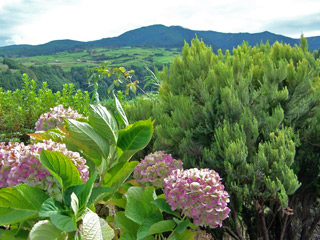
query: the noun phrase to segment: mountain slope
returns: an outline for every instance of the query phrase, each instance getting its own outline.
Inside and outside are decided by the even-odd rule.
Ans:
[[[167,27],[163,25],[151,25],[126,32],[117,37],[103,39],[94,41],[84,42],[69,40],[58,40],[40,45],[15,45],[0,48],[0,56],[32,56],[50,54],[63,51],[98,47],[110,47],[133,46],[156,47],[182,47],[185,41],[189,42],[196,36],[202,39],[206,44],[211,45],[214,51],[220,48],[224,50],[228,49],[230,50],[246,41],[251,45],[255,45],[267,41],[271,44],[277,41],[286,43],[291,45],[298,44],[300,40],[287,37],[269,32],[253,33],[255,34],[245,33],[224,33],[212,31],[197,31],[188,29],[178,26]],[[318,50],[320,47],[320,37],[312,37],[307,38],[310,50]]]

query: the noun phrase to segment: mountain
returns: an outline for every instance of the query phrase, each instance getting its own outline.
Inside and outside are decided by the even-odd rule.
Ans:
[[[151,25],[126,32],[117,37],[109,38],[104,38],[100,40],[84,42],[71,40],[58,40],[40,45],[15,45],[3,47],[0,47],[0,56],[28,56],[45,55],[63,51],[74,51],[78,49],[82,49],[98,47],[118,47],[127,46],[160,47],[170,48],[175,47],[183,47],[185,41],[189,42],[196,36],[204,41],[207,45],[211,45],[214,51],[220,48],[223,50],[229,49],[230,50],[246,41],[251,45],[255,45],[267,41],[271,44],[277,41],[286,43],[292,46],[299,43],[301,39],[295,39],[265,31],[260,33],[226,33],[211,31],[204,31],[192,30],[177,26]],[[318,50],[320,47],[320,36],[307,38],[310,51],[311,50]]]

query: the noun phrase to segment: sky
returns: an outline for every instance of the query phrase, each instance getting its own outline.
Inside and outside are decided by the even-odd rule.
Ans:
[[[320,0],[270,0],[266,1],[250,0],[122,0],[0,0],[0,46],[19,44],[42,44],[53,40],[68,39],[83,41],[97,40],[103,38],[118,36],[127,31],[155,24],[162,24],[168,26],[180,26],[194,30],[207,30],[236,33],[243,32],[254,33],[268,31],[290,37],[299,38],[303,33],[305,37],[320,36]]]

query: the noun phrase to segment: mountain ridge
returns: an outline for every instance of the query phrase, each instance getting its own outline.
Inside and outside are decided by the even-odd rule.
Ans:
[[[83,49],[99,47],[121,47],[125,46],[140,47],[150,47],[179,48],[183,47],[185,41],[190,43],[193,38],[197,37],[203,40],[207,45],[211,45],[214,51],[216,51],[221,48],[223,51],[227,49],[231,50],[246,41],[253,46],[262,42],[268,41],[272,44],[277,41],[286,43],[292,46],[299,44],[300,39],[292,38],[266,31],[258,33],[227,33],[212,31],[193,30],[179,26],[166,26],[159,24],[147,26],[128,31],[116,37],[104,38],[97,40],[85,42],[67,39],[51,41],[47,43],[38,45],[15,45],[0,47],[0,56],[4,57],[21,56],[31,56],[51,54],[53,53],[65,51],[72,51],[78,49]],[[310,51],[311,50],[318,50],[320,47],[320,36],[307,38]]]

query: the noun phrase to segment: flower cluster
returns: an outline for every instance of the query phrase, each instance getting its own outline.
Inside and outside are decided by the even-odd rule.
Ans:
[[[139,183],[143,185],[152,185],[159,188],[163,187],[163,182],[164,178],[171,174],[172,171],[176,169],[181,169],[183,164],[181,160],[177,160],[172,157],[171,154],[167,154],[163,151],[157,151],[146,156],[136,167],[134,171],[134,179]]]
[[[213,170],[192,168],[194,169],[183,170],[179,169],[172,171],[171,175],[164,179],[164,192],[166,199],[172,210],[178,209],[182,209],[182,213],[193,219],[194,223],[199,226],[208,226],[212,228],[221,227],[222,225],[222,221],[228,217],[230,210],[227,206],[229,200],[229,196],[221,182],[220,176]]]
[[[50,108],[50,112],[49,112],[42,114],[36,123],[35,126],[36,131],[45,131],[49,129],[54,128],[57,126],[62,126],[64,123],[64,118],[69,119],[76,119],[85,118],[84,116],[80,114],[75,110],[74,110],[70,107],[67,109],[64,108],[63,105],[59,105],[53,108]]]
[[[79,171],[82,181],[85,182],[88,178],[89,171],[88,170],[88,166],[85,165],[86,161],[85,159],[81,157],[79,153],[69,151],[64,144],[57,143],[50,140],[41,143],[37,143],[33,145],[25,145],[22,143],[10,143],[7,145],[1,141],[0,146],[0,187],[11,187],[20,183],[24,183],[41,188],[49,193],[53,191],[57,184],[56,180],[40,162],[40,154],[43,149],[48,150],[61,152],[73,162]]]

